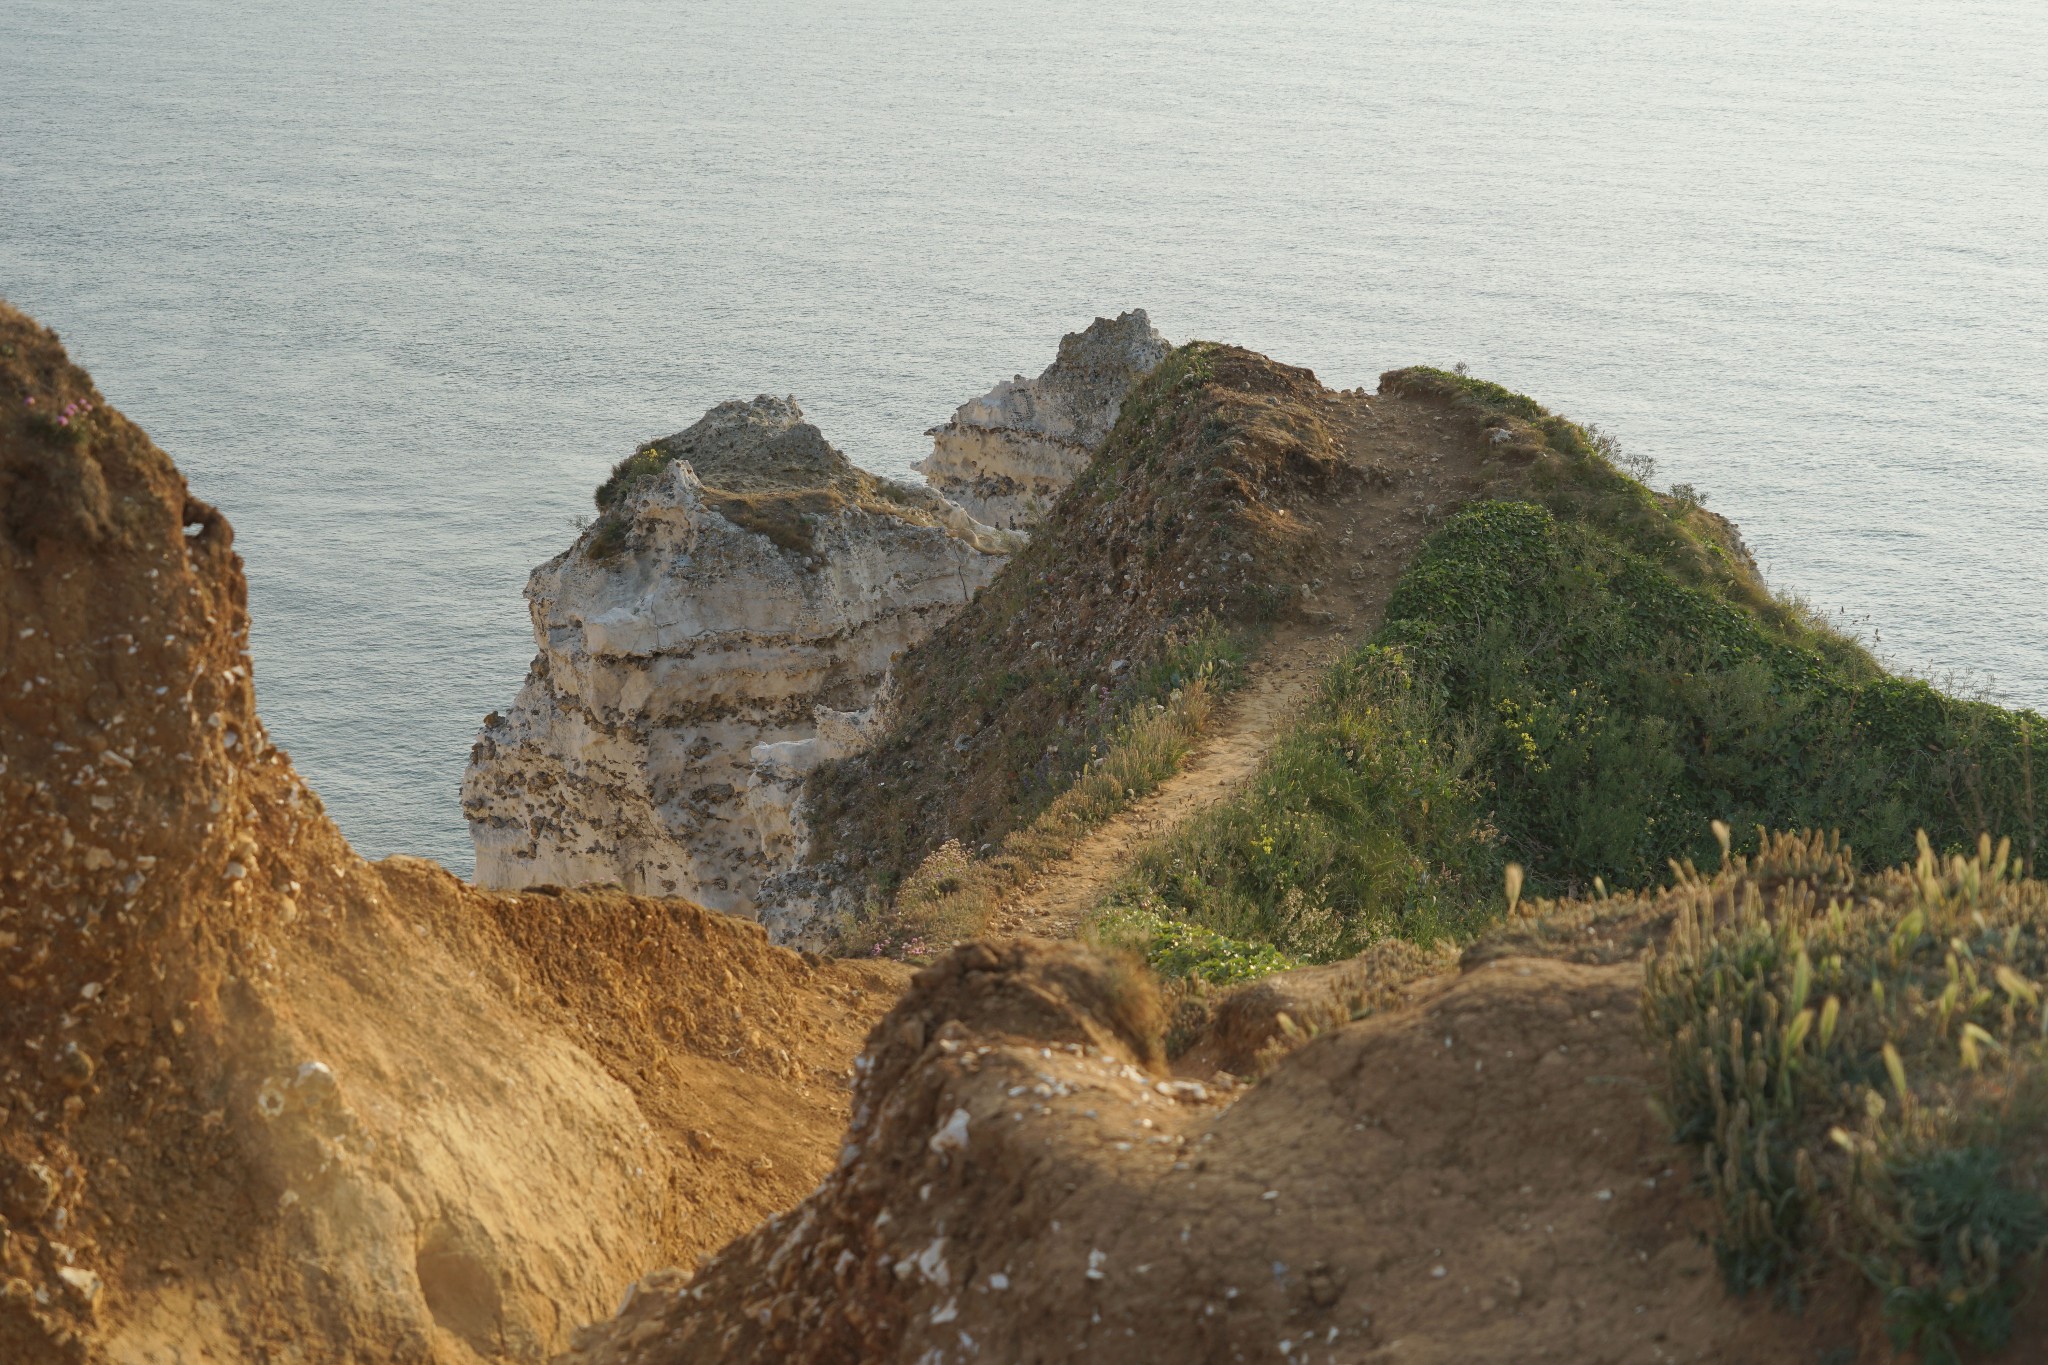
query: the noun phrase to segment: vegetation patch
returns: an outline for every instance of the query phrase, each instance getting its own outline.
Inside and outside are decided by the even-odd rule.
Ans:
[[[1284,954],[1267,942],[1231,938],[1201,924],[1128,905],[1114,905],[1093,925],[1093,936],[1103,943],[1135,949],[1161,978],[1195,988],[1235,986],[1300,965],[1299,960]]]
[[[1444,715],[1468,740],[1476,774],[1507,850],[1543,889],[1646,885],[1676,859],[1705,860],[1714,850],[1710,825],[1835,828],[1881,861],[1905,857],[1922,828],[1943,848],[1966,848],[1986,828],[2018,830],[2030,860],[2038,837],[2032,790],[2032,742],[2040,717],[1945,695],[1923,682],[1888,676],[1858,648],[1790,612],[1760,613],[1709,576],[1687,581],[1656,552],[1585,519],[1573,523],[1532,502],[1492,502],[1468,509],[1434,536],[1395,592],[1380,640],[1402,650],[1435,691]]]
[[[1662,907],[1676,921],[1668,942],[1651,960],[1642,1010],[1664,1070],[1661,1103],[1677,1140],[1691,1148],[1718,1213],[1717,1255],[1735,1290],[1768,1290],[1796,1304],[1830,1266],[1851,1266],[1875,1286],[1893,1343],[1939,1365],[1957,1360],[1962,1347],[1996,1348],[2010,1336],[2013,1306],[2036,1280],[2048,1234],[2048,1041],[2042,993],[2048,980],[2048,886],[2020,876],[2008,842],[1942,858],[1923,840],[1916,861],[1876,877],[1861,876],[1846,847],[1809,836],[1766,840],[1756,858],[1735,857],[1711,880],[1687,870]]]
[[[1734,529],[1691,497],[1656,494],[1617,467],[1615,445],[1498,386],[1440,370],[1403,370],[1383,377],[1382,389],[1431,399],[1501,439],[1510,456],[1488,499],[1459,511],[1432,535],[1396,587],[1374,642],[1335,669],[1322,702],[1288,733],[1248,790],[1147,853],[1111,903],[1324,962],[1391,935],[1422,943],[1472,933],[1498,910],[1491,892],[1508,861],[1526,867],[1533,895],[1648,887],[1675,861],[1705,861],[1715,852],[1711,826],[1833,828],[1880,863],[1910,856],[1923,829],[1939,850],[1967,850],[1984,829],[2012,830],[2030,866],[2040,842],[2032,757],[2040,716],[1946,695],[1922,681],[1888,675],[1857,643],[1764,589]]]
[[[644,443],[617,464],[593,495],[599,514],[585,550],[599,561],[615,556],[631,542],[632,498],[678,461],[687,461],[704,488],[704,503],[735,525],[765,537],[781,549],[803,557],[810,568],[820,563],[815,538],[817,525],[851,507],[924,525],[937,525],[937,495],[875,476],[854,466],[810,424],[793,420],[771,399],[722,405],[686,431]],[[765,423],[736,420],[735,415],[765,408],[770,415]]]

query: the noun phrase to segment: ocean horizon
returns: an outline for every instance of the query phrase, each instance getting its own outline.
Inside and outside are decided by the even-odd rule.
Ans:
[[[865,468],[901,477],[929,449],[923,433],[998,379],[1043,368],[1062,333],[1137,306],[1170,338],[1233,341],[1352,388],[1402,364],[1463,365],[1607,432],[1737,523],[1772,583],[1862,636],[1888,665],[2008,704],[2048,709],[2048,505],[2034,492],[2048,449],[2035,409],[2048,358],[2048,118],[2038,97],[2048,18],[2039,5],[1552,3],[1188,6],[1161,13],[1075,4],[902,6],[445,3],[261,10],[217,3],[65,5],[17,0],[0,53],[0,295],[39,318],[232,521],[248,568],[258,697],[267,723],[359,849],[473,865],[456,789],[481,716],[512,701],[534,650],[521,593],[529,569],[567,546],[610,464],[727,398],[792,393],[829,439]]]

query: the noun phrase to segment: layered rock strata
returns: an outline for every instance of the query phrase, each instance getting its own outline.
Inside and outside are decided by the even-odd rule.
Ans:
[[[1168,354],[1172,347],[1151,325],[1145,311],[1139,308],[1110,319],[1098,318],[1085,330],[1063,336],[1055,361],[1034,380],[1020,374],[961,406],[947,423],[930,431],[934,452],[915,468],[948,498],[991,526],[1025,530],[1037,525],[1063,489],[1082,471],[1114,427],[1124,396]]]
[[[762,881],[800,861],[807,837],[796,801],[805,775],[817,763],[863,747],[893,659],[975,595],[1022,539],[980,524],[930,490],[879,478],[854,468],[786,398],[722,403],[685,432],[642,448],[599,493],[608,510],[565,552],[534,570],[527,591],[539,655],[510,711],[487,718],[462,787],[484,887],[611,882],[644,893],[686,895],[714,908],[760,918],[783,941],[800,939],[819,914],[814,903],[764,903]]]

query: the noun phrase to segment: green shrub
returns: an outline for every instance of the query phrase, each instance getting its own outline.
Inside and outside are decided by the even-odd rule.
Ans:
[[[1489,502],[1464,510],[1431,538],[1394,593],[1380,640],[1401,647],[1440,691],[1445,719],[1468,727],[1494,825],[1541,889],[1647,885],[1674,859],[1704,860],[1713,849],[1709,825],[1839,828],[1851,844],[1886,862],[1910,855],[1918,828],[1947,848],[1963,848],[1984,828],[2017,829],[2031,858],[2037,838],[2030,747],[2040,717],[1947,696],[1918,680],[1889,677],[1790,615],[1774,621],[1708,578],[1689,584],[1651,552],[1586,521],[1570,522],[1530,502]]]
[[[1232,939],[1200,925],[1165,917],[1148,909],[1123,906],[1096,920],[1092,935],[1100,941],[1138,951],[1152,970],[1167,981],[1198,982],[1211,986],[1233,986],[1300,964],[1267,944]]]
[[[1794,1303],[1831,1263],[1858,1266],[1877,1287],[1893,1341],[1932,1362],[1955,1361],[1958,1346],[1998,1347],[2010,1332],[2012,1307],[2034,1278],[2048,1232],[2041,1194],[2048,1171],[2042,984],[2048,977],[2048,886],[2021,878],[2006,843],[1942,861],[1923,840],[1917,862],[1875,878],[1859,877],[1854,859],[1837,841],[1777,835],[1709,880],[1687,869],[1668,898],[1676,919],[1668,943],[1649,960],[1643,1006],[1646,1032],[1664,1070],[1660,1101],[1677,1140],[1692,1148],[1718,1215],[1717,1254],[1735,1290],[1769,1289]]]
[[[595,490],[594,501],[600,513],[608,512],[625,501],[634,490],[662,471],[672,458],[659,442],[647,442],[636,448],[633,453],[616,463],[608,476]]]

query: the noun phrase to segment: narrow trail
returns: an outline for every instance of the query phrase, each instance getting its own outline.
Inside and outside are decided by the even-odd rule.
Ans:
[[[1324,621],[1278,629],[1252,662],[1250,681],[1224,702],[1181,769],[1150,794],[1092,831],[1069,856],[1042,868],[1022,892],[991,919],[989,933],[1075,938],[1086,916],[1144,848],[1191,817],[1226,800],[1254,773],[1284,729],[1314,695],[1331,663],[1378,628],[1395,584],[1431,527],[1480,486],[1481,452],[1445,434],[1439,414],[1397,397],[1372,398],[1357,390],[1330,394],[1330,416],[1348,458],[1363,477],[1354,489],[1328,503],[1298,509],[1330,549],[1317,599]]]
[[[1021,896],[991,921],[992,933],[1074,938],[1084,916],[1147,843],[1169,832],[1186,819],[1227,798],[1255,770],[1289,720],[1312,695],[1323,674],[1345,643],[1339,632],[1312,634],[1295,628],[1290,639],[1277,635],[1252,665],[1250,682],[1226,699],[1183,767],[1151,793],[1095,829],[1065,858],[1041,870]]]

